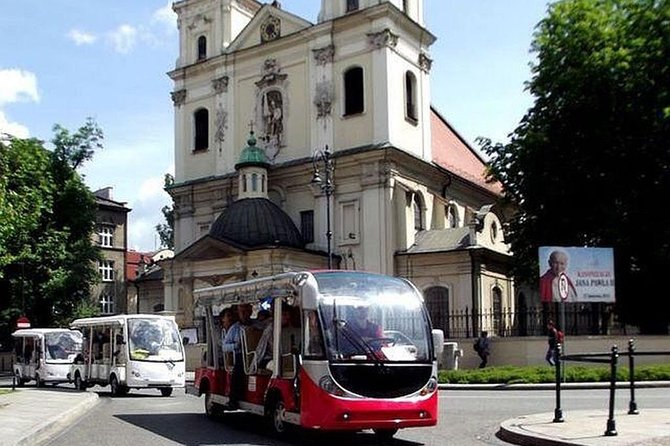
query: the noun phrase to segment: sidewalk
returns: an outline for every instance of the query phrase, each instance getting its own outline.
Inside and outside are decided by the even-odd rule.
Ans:
[[[563,411],[563,423],[553,423],[554,412],[526,415],[501,422],[499,435],[503,440],[514,444],[540,446],[565,446],[569,445],[586,446],[670,446],[670,401],[667,409],[641,409],[639,415],[629,415],[625,412],[615,412],[616,436],[606,436],[608,413],[602,410],[584,411]],[[0,388],[10,392],[0,395],[0,446],[31,446],[36,445],[63,430],[78,417],[97,403],[98,395],[92,391],[80,392],[63,385],[56,387],[37,388],[29,386],[11,391],[11,381],[0,379]],[[546,385],[489,385],[485,386],[459,385],[440,385],[441,390],[451,389],[474,390],[480,389],[521,390],[547,389]],[[586,388],[601,387],[601,384],[566,384],[564,388]],[[640,387],[670,387],[668,382],[640,383]]]

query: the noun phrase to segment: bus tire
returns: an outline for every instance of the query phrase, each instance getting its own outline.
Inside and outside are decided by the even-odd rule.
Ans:
[[[23,387],[25,383],[25,382],[18,371],[16,371],[15,374],[15,381],[17,386],[19,387]]]
[[[397,433],[398,429],[394,428],[390,428],[392,429],[373,429],[373,430],[377,437],[380,441],[387,441],[389,440]]]
[[[112,375],[110,379],[110,385],[111,395],[115,397],[121,396],[128,392],[124,392],[123,386],[121,386],[117,379],[116,375]]]
[[[223,409],[220,404],[216,403],[212,400],[212,394],[208,389],[205,393],[205,412],[208,417],[214,419],[218,417],[223,413]]]
[[[285,420],[286,408],[284,403],[280,396],[276,398],[272,404],[269,413],[269,420],[272,431],[276,436],[281,437],[286,436],[289,430],[290,426]]]
[[[81,377],[81,374],[77,371],[76,373],[75,371],[74,385],[75,389],[82,391],[86,391],[86,386]]]
[[[161,395],[164,397],[168,397],[172,395],[173,390],[172,387],[164,387],[160,388]]]

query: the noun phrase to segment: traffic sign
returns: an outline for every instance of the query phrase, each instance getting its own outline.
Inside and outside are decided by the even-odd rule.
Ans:
[[[30,320],[25,316],[20,316],[17,320],[16,327],[20,329],[23,328],[30,328],[31,326]]]

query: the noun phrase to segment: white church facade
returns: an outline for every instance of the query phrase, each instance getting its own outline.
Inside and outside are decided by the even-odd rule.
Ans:
[[[179,56],[172,72],[175,125],[175,182],[169,189],[175,208],[175,257],[164,262],[165,310],[175,314],[181,328],[199,328],[201,316],[193,302],[193,289],[289,271],[328,268],[365,270],[409,278],[425,295],[434,325],[450,334],[448,314],[457,311],[491,311],[495,315],[514,306],[514,285],[509,272],[512,258],[502,233],[502,211],[496,208],[500,186],[484,181],[485,162],[430,104],[430,47],[436,38],[424,27],[423,0],[323,0],[316,25],[283,9],[278,1],[266,4],[252,0],[180,0],[172,6],[178,16]],[[493,334],[505,321],[500,316],[466,329],[470,332],[487,328]],[[326,172],[322,156],[327,151],[333,169]],[[317,169],[321,183],[313,183]]]

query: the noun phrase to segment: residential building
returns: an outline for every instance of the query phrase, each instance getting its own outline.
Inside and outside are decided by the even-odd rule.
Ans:
[[[132,210],[124,205],[127,203],[112,200],[112,187],[107,187],[94,192],[97,208],[95,232],[92,236],[101,249],[103,260],[98,263],[101,280],[92,290],[93,297],[98,304],[101,314],[107,315],[127,312],[127,286],[126,279],[127,249],[127,235],[128,213]]]
[[[501,186],[485,181],[485,162],[430,104],[430,47],[436,37],[425,27],[423,0],[323,0],[316,24],[283,10],[277,1],[267,4],[251,0],[182,0],[173,4],[179,23],[179,52],[175,69],[168,74],[174,82],[175,144],[175,183],[169,189],[175,205],[175,257],[164,265],[165,310],[174,313],[183,328],[200,328],[202,314],[193,300],[193,289],[289,271],[322,268],[361,269],[408,278],[425,294],[434,325],[449,332],[447,313],[452,309],[493,310],[495,315],[514,305],[514,285],[509,271],[512,258],[502,232],[505,210],[496,206]],[[484,327],[472,326],[473,333],[484,328],[494,335],[504,321],[495,317]]]

